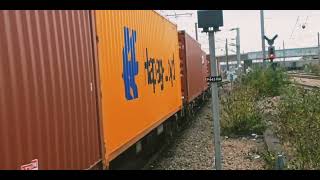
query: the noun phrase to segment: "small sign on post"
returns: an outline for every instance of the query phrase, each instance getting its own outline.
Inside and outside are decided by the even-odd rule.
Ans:
[[[207,82],[221,82],[222,81],[222,77],[220,76],[208,76],[210,77],[206,77]]]
[[[220,109],[219,104],[220,102],[218,94],[218,82],[222,80],[221,76],[218,76],[217,65],[217,60],[215,54],[215,32],[219,31],[219,27],[223,26],[223,15],[222,10],[202,10],[198,12],[198,27],[203,28],[203,32],[208,32],[209,36],[208,38],[209,42],[210,61],[211,69],[211,75],[207,79],[207,81],[212,82],[211,95],[212,93],[212,111],[213,117],[214,139],[214,155],[215,153],[214,162],[214,169],[218,170],[222,169],[221,146],[220,129]]]

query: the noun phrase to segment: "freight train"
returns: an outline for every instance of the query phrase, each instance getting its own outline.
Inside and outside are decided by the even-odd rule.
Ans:
[[[201,48],[200,44],[184,31],[178,31],[177,26],[152,10],[119,11],[103,10],[92,11],[88,10],[74,11],[55,10],[31,11],[10,11],[0,10],[0,17],[0,159],[0,169],[40,170],[45,169],[131,169],[142,163],[154,153],[165,139],[174,136],[177,130],[188,121],[194,113],[208,97],[209,87],[205,79],[209,75],[210,69],[206,54]]]

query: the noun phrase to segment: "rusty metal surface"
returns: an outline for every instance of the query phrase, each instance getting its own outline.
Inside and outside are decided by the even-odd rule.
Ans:
[[[210,76],[208,66],[209,65],[207,60],[206,53],[205,51],[202,51],[202,73],[203,87],[203,91],[207,90],[208,88],[208,83],[206,79],[206,77],[209,77]]]
[[[199,43],[184,31],[179,31],[178,36],[179,36],[180,48],[180,57],[182,64],[182,68],[185,70],[182,70],[182,83],[183,90],[182,91],[184,94],[185,99],[188,103],[192,101],[202,93],[203,89],[203,85],[202,62],[202,52],[200,43]]]
[[[20,169],[23,164],[29,166],[32,160],[38,159],[38,169],[87,169],[101,160],[98,121],[94,64],[95,58],[92,43],[92,26],[89,11],[0,11],[0,135],[0,169]]]
[[[206,58],[208,65],[208,71],[209,75],[211,75],[211,71],[210,58],[210,54],[208,54],[207,53]]]
[[[188,89],[187,72],[187,64],[186,60],[185,39],[184,35],[181,31],[179,34],[178,32],[179,48],[180,66],[181,85],[181,93],[183,98],[183,102],[186,103],[188,102]]]

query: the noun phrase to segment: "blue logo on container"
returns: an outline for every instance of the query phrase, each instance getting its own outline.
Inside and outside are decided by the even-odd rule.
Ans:
[[[132,100],[138,98],[138,89],[137,85],[135,81],[135,77],[138,73],[138,63],[136,57],[135,42],[136,44],[136,31],[130,29],[126,27],[124,27],[124,47],[122,52],[123,56],[123,77],[125,88],[125,96],[127,100]],[[131,33],[131,38],[130,35],[130,31]]]

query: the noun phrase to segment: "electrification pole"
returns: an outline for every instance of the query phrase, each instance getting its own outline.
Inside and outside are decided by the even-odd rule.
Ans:
[[[264,14],[263,10],[260,10],[260,14],[261,30],[261,35],[262,47],[263,63],[264,68],[265,66],[266,57],[265,54],[265,42],[264,38],[265,34],[264,29]]]
[[[197,26],[198,26],[196,22],[195,24],[195,32],[197,42],[198,40],[198,31]]]
[[[320,36],[318,31],[317,35],[318,33],[318,58],[320,64]]]
[[[283,63],[285,68],[285,55],[286,57],[285,48],[285,44],[283,39]]]
[[[226,61],[227,71],[229,71],[229,67],[228,56],[228,41],[226,37],[226,43],[225,47],[226,55]]]
[[[237,32],[236,43],[237,57],[237,66],[239,72],[240,68],[239,70],[241,63],[240,46],[240,29],[238,28],[236,28]]]

